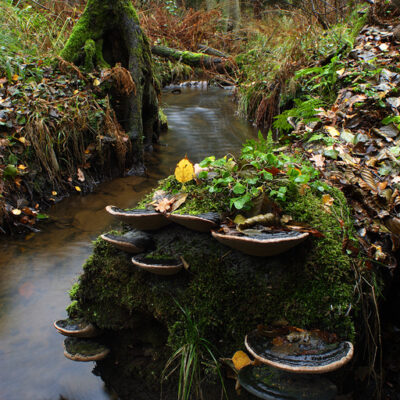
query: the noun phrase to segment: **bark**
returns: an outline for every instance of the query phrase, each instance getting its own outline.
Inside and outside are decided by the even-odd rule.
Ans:
[[[168,58],[175,60],[194,67],[202,67],[208,69],[214,69],[219,72],[224,72],[233,68],[232,67],[228,60],[218,57],[211,56],[201,53],[197,53],[186,51],[182,51],[166,47],[167,46],[153,46],[151,50],[153,54],[161,57]]]
[[[151,54],[148,41],[141,29],[136,11],[129,0],[88,0],[85,10],[73,30],[69,39],[61,53],[61,57],[79,66],[99,68],[112,67],[119,63],[130,72],[137,90],[128,95],[122,95],[118,93],[111,93],[112,103],[119,121],[121,125],[132,141],[132,164],[137,164],[143,162],[143,150],[145,146],[151,146],[152,141],[158,137],[158,103],[157,92],[153,82],[153,76],[151,64]],[[93,43],[96,47],[93,52]]]

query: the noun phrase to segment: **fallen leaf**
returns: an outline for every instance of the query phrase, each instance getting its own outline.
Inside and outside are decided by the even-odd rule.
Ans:
[[[340,133],[335,127],[331,126],[324,126],[324,129],[333,137],[339,137],[340,135]]]
[[[329,213],[331,213],[330,207],[332,206],[334,202],[334,198],[329,195],[330,194],[326,194],[322,196],[322,202],[325,210]]]
[[[314,163],[317,168],[324,169],[325,163],[325,157],[321,154],[315,154],[309,159],[314,162]]]
[[[252,363],[249,357],[245,352],[241,351],[236,351],[232,358],[232,361],[237,371],[241,370],[244,367],[248,365],[252,364]]]
[[[186,156],[177,164],[177,166],[175,170],[175,177],[179,183],[185,183],[193,179],[195,175],[194,174],[194,167],[192,163],[188,160]]]
[[[155,208],[156,211],[163,213],[170,211],[171,207],[175,200],[174,196],[173,198],[169,199],[168,198],[164,198],[158,202],[156,207]]]
[[[188,270],[189,269],[189,265],[187,261],[181,256],[180,257],[180,258],[185,270]]]
[[[178,209],[186,200],[188,196],[188,193],[183,193],[176,195],[174,198],[174,202],[171,208],[171,212],[172,212]]]
[[[81,192],[81,188],[79,186],[75,186],[75,190],[79,192]]]

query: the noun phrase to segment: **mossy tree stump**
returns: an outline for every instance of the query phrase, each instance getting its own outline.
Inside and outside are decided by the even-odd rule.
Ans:
[[[114,67],[118,62],[131,73],[136,89],[129,94],[122,94],[111,88],[111,102],[119,122],[129,137],[132,143],[132,163],[142,163],[144,146],[150,147],[152,142],[158,135],[158,100],[153,78],[151,55],[148,41],[140,27],[137,13],[129,0],[88,0],[85,10],[73,30],[70,37],[60,55],[66,60],[86,69]]]

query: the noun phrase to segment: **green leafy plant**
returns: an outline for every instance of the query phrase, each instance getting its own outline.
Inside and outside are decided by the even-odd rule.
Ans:
[[[295,105],[293,108],[286,110],[279,115],[275,117],[275,120],[273,124],[274,128],[280,131],[289,131],[293,129],[293,127],[288,121],[289,118],[293,118],[295,123],[302,121],[306,124],[315,121],[321,120],[317,117],[316,118],[317,109],[325,106],[325,102],[318,98],[312,98],[309,96],[304,100],[298,99],[294,99]]]
[[[200,166],[209,170],[200,173],[199,178],[203,179],[210,194],[228,199],[230,209],[249,211],[253,206],[253,201],[263,193],[267,194],[281,201],[285,201],[287,192],[290,186],[307,183],[313,180],[318,176],[318,172],[307,162],[281,152],[275,152],[273,138],[270,130],[266,140],[260,132],[257,140],[248,140],[243,147],[240,160],[225,157],[217,160],[213,157],[208,157],[201,162]]]
[[[227,398],[226,390],[217,359],[212,349],[211,343],[202,336],[202,324],[195,321],[192,316],[189,310],[183,307],[175,301],[183,315],[183,321],[181,324],[183,329],[182,346],[177,349],[168,360],[162,374],[162,380],[166,379],[176,371],[179,370],[178,391],[178,400],[187,400],[195,398],[199,399],[203,398],[201,386],[203,368],[212,367],[216,372],[220,380],[225,397]]]

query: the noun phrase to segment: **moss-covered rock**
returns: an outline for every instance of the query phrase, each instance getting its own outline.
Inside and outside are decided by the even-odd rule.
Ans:
[[[261,324],[271,324],[281,321],[304,328],[316,328],[337,333],[343,339],[354,340],[354,322],[349,311],[354,304],[352,260],[342,249],[342,240],[348,233],[349,226],[346,217],[349,212],[342,192],[330,188],[330,194],[334,200],[329,213],[324,209],[322,196],[310,189],[301,195],[295,190],[289,193],[285,203],[284,212],[290,214],[296,221],[305,221],[324,235],[321,237],[313,237],[288,252],[278,256],[261,258],[248,256],[219,244],[207,233],[190,232],[182,227],[171,225],[153,234],[156,245],[153,256],[183,257],[190,268],[170,277],[152,275],[133,266],[129,256],[100,239],[96,240],[93,254],[87,261],[79,281],[79,287],[75,286],[71,294],[74,302],[73,310],[89,321],[110,332],[117,353],[124,359],[129,345],[124,332],[132,332],[136,342],[151,347],[155,355],[152,362],[138,368],[134,361],[125,360],[124,371],[128,377],[141,376],[150,382],[159,382],[162,367],[172,352],[184,344],[185,319],[177,304],[187,310],[200,327],[202,336],[211,343],[219,356],[230,357],[238,349],[243,348],[244,335]],[[125,353],[115,342],[117,337],[120,344],[121,334],[125,339]],[[171,179],[162,181],[161,186],[165,186]],[[121,231],[129,229],[126,225]]]

